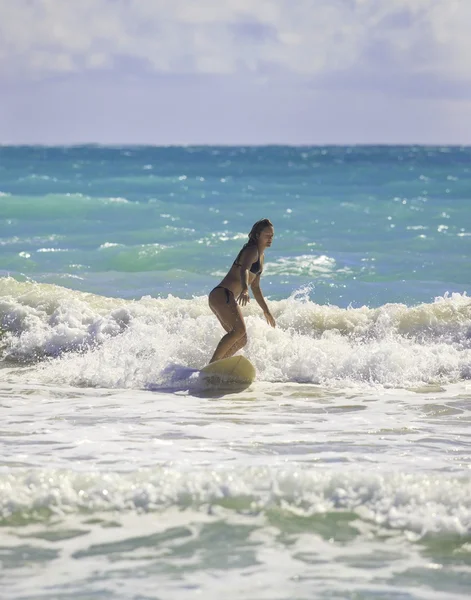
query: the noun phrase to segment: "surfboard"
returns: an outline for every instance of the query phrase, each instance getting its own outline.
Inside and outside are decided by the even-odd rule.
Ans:
[[[202,369],[201,372],[204,381],[214,385],[223,384],[237,383],[244,384],[251,384],[255,379],[256,373],[255,368],[251,362],[243,356],[239,355],[224,359],[222,359],[209,364]]]

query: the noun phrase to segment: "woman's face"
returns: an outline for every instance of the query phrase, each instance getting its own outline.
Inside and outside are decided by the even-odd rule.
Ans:
[[[271,226],[266,226],[260,233],[258,239],[261,244],[262,247],[270,247],[274,237],[274,228]]]

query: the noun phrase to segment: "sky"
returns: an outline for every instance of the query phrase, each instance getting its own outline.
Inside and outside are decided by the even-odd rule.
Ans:
[[[471,144],[471,0],[0,0],[0,143],[5,144],[317,144]]]

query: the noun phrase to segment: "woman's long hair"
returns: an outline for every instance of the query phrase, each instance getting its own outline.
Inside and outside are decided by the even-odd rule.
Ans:
[[[258,221],[254,224],[249,234],[249,240],[245,246],[250,245],[256,244],[258,236],[265,228],[269,226],[273,227],[273,225],[269,219],[265,218]]]
[[[248,242],[245,243],[234,262],[238,262],[241,255],[244,250],[249,246],[257,244],[259,234],[267,227],[273,227],[273,225],[269,219],[265,218],[258,221],[254,224],[248,236],[249,238]]]

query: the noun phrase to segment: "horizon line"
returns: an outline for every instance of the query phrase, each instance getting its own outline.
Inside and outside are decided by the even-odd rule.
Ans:
[[[97,142],[44,143],[42,142],[15,142],[13,143],[0,141],[0,147],[29,147],[62,148],[97,147],[108,148],[136,148],[141,147],[164,148],[177,148],[194,147],[203,148],[208,147],[239,148],[243,147],[256,148],[279,147],[305,148],[324,147],[338,148],[341,147],[426,147],[471,148],[471,142],[467,143],[425,142],[366,142],[344,143],[331,142],[321,143],[285,143],[281,142],[259,143],[225,143],[221,142],[215,143],[172,143],[164,144],[145,142],[133,142],[127,143],[115,142],[111,143]]]

